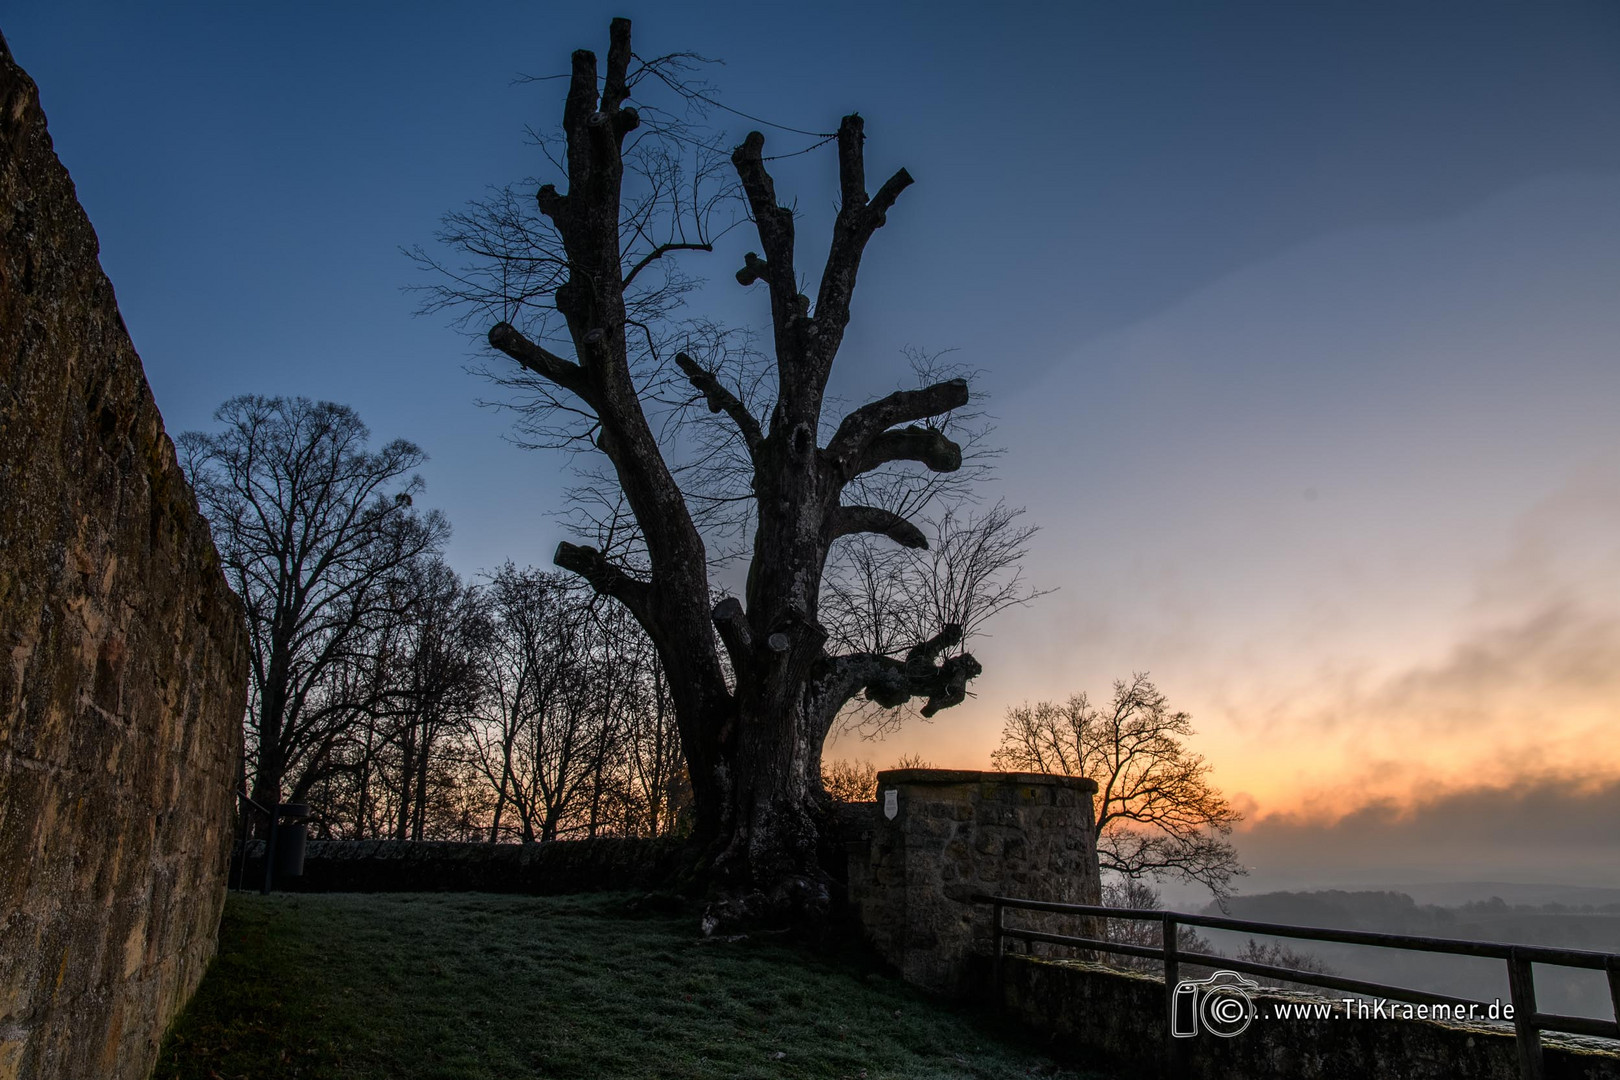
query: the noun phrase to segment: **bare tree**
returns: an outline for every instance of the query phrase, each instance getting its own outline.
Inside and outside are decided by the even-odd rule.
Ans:
[[[1095,813],[1098,854],[1102,868],[1128,878],[1170,875],[1206,886],[1218,898],[1229,896],[1232,877],[1246,873],[1228,836],[1240,816],[1209,781],[1210,767],[1203,757],[1186,749],[1185,742],[1193,733],[1189,714],[1169,711],[1166,699],[1143,672],[1116,683],[1107,708],[1095,709],[1082,693],[1059,705],[1048,701],[1009,709],[1000,747],[992,756],[998,768],[1087,777],[1096,780]]]
[[[1160,894],[1143,880],[1127,877],[1102,884],[1101,899],[1103,906],[1122,909],[1144,911],[1160,910],[1162,906]],[[1158,920],[1103,919],[1103,935],[1107,941],[1156,949],[1163,948],[1163,922]],[[1163,968],[1161,959],[1104,952],[1097,952],[1097,957],[1109,966],[1158,974]],[[1214,954],[1215,950],[1210,941],[1197,934],[1194,928],[1183,924],[1177,929],[1177,948],[1184,953]]]
[[[1250,937],[1244,947],[1232,955],[1237,959],[1306,973],[1323,974],[1336,974],[1335,969],[1311,953],[1301,951],[1292,945],[1278,941],[1260,942]],[[1257,975],[1262,986],[1321,992],[1320,988],[1309,983],[1284,980],[1273,976]]]
[[[822,764],[822,783],[828,797],[836,802],[849,803],[870,802],[875,798],[877,769],[869,760],[838,759]]]
[[[822,624],[828,628],[830,640],[843,649],[898,657],[940,625],[962,627],[962,646],[973,639],[991,618],[1010,607],[1026,605],[1046,592],[1026,586],[1019,565],[1037,528],[1020,522],[1023,511],[998,503],[981,512],[959,502],[943,501],[927,525],[927,546],[900,549],[869,536],[852,537],[828,564],[822,585]],[[841,716],[843,728],[873,739],[896,729],[917,712],[909,702],[895,709],[869,697],[850,701]]]
[[[668,685],[695,801],[697,835],[706,842],[719,896],[706,925],[776,913],[818,917],[828,906],[828,880],[817,861],[820,752],[829,729],[845,704],[860,694],[890,709],[920,698],[924,715],[960,703],[981,665],[961,648],[964,626],[946,622],[896,650],[832,649],[820,615],[823,569],[839,540],[872,533],[907,548],[926,548],[929,537],[900,510],[859,501],[863,478],[900,465],[945,474],[961,469],[964,447],[945,432],[945,418],[969,402],[968,381],[957,377],[894,393],[830,420],[825,414],[829,375],[848,326],[862,253],[913,178],[902,168],[868,193],[863,119],[848,115],[825,141],[836,143],[841,200],[815,296],[800,293],[795,214],[777,195],[760,132],[751,132],[729,157],[761,250],[747,254],[736,280],[767,287],[773,356],[763,379],[741,378],[699,326],[668,322],[685,284],[670,256],[712,244],[718,175],[714,157],[677,148],[708,147],[647,99],[656,88],[672,89],[686,106],[704,99],[678,79],[679,58],[644,61],[632,53],[629,21],[613,20],[604,72],[590,51],[574,52],[556,163],[568,190],[541,183],[532,199],[499,197],[451,219],[443,238],[465,255],[465,266],[448,266],[433,300],[494,321],[487,341],[519,367],[503,377],[520,391],[524,422],[541,443],[598,452],[635,523],[637,561],[591,545],[562,543],[554,561],[626,607],[655,644]],[[703,515],[715,502],[683,489],[684,466],[666,457],[660,409],[694,400],[728,425],[721,443],[734,456],[748,488],[731,496],[751,514],[747,584],[741,597],[713,597]]]
[[[449,566],[437,557],[420,559],[413,565],[408,586],[414,599],[407,609],[390,697],[395,721],[391,735],[399,751],[395,838],[422,840],[427,828],[430,801],[446,784],[437,754],[461,731],[483,693],[481,655],[488,647],[493,634],[480,594],[464,585]]]
[[[411,504],[424,485],[412,472],[426,459],[419,447],[399,439],[371,452],[368,430],[350,407],[300,398],[241,396],[223,403],[214,415],[219,431],[184,433],[179,440],[185,467],[211,528],[229,579],[244,603],[252,652],[248,741],[254,798],[265,806],[280,802],[290,776],[292,801],[301,801],[330,764],[332,750],[369,703],[352,695],[380,690],[375,681],[343,677],[365,667],[356,649],[367,626],[398,615],[409,594],[408,569],[415,560],[439,550],[449,534],[448,524],[438,512],[418,513]]]
[[[480,767],[498,792],[490,838],[499,837],[508,808],[518,819],[515,831],[525,842],[556,839],[560,824],[572,810],[589,777],[592,712],[584,638],[588,631],[589,611],[572,585],[560,575],[519,569],[507,563],[490,581],[494,633],[487,661],[485,705],[474,738]]]
[[[679,829],[681,810],[690,803],[689,788],[668,684],[654,648],[639,626],[625,628],[610,639],[614,647],[613,670],[631,680],[630,692],[622,698],[625,710],[622,725],[624,764],[633,818],[625,823],[625,832],[655,836],[667,835]]]

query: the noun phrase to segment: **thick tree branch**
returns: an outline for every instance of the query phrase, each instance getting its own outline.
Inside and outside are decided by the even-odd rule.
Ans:
[[[962,627],[950,624],[932,638],[912,648],[904,660],[868,652],[841,655],[826,660],[814,688],[818,712],[828,727],[840,708],[858,693],[884,708],[898,708],[917,696],[927,699],[920,713],[926,717],[965,701],[967,683],[982,673],[982,667],[971,654],[962,654],[937,662],[941,653],[962,641]]]
[[[631,40],[631,20],[618,16],[610,21],[610,46],[606,64],[604,88],[601,103],[602,111],[609,112],[616,110],[629,96],[627,81],[628,66],[632,57]]]
[[[865,449],[851,458],[841,472],[845,481],[888,463],[899,461],[916,461],[937,472],[954,472],[962,466],[961,447],[937,429],[913,425],[903,429],[886,431],[872,438]]]
[[[588,119],[595,111],[597,103],[597,68],[595,54],[589,50],[576,50],[571,56],[571,75],[569,92],[565,101],[563,123],[567,144],[567,166],[570,196],[582,192],[590,181],[593,165],[586,128]]]
[[[756,252],[749,251],[745,254],[743,267],[737,271],[735,277],[739,284],[746,287],[761,279],[765,278],[768,270],[768,264],[759,258]]]
[[[908,651],[905,663],[908,671],[915,670],[922,672],[934,662],[943,651],[961,642],[963,635],[963,628],[956,624],[947,624],[935,636],[915,646]]]
[[[760,425],[741,400],[720,384],[716,374],[703,368],[687,354],[683,352],[676,355],[676,364],[695,388],[703,394],[710,412],[714,413],[725,412],[736,425],[751,454],[755,452],[764,436]]]
[[[883,184],[876,196],[868,200],[865,191],[864,166],[864,122],[860,116],[852,114],[843,118],[837,136],[840,161],[840,185],[843,201],[837,219],[815,306],[816,332],[821,339],[824,363],[830,365],[849,319],[850,305],[864,248],[874,232],[885,223],[887,213],[903,190],[914,181],[905,169],[900,169]]]
[[[568,205],[566,196],[559,194],[553,184],[548,183],[541,186],[536,193],[536,203],[541,212],[551,219],[560,229],[564,228]]]
[[[923,692],[927,694],[928,700],[920,711],[924,718],[930,717],[942,710],[962,703],[966,697],[967,683],[982,673],[982,665],[970,654],[962,654],[948,659],[936,669],[928,683],[920,687],[913,681],[920,697]]]
[[[868,215],[866,223],[872,232],[886,222],[886,213],[894,204],[903,190],[915,181],[906,170],[902,167],[886,181],[868,204]]]
[[[928,419],[965,405],[970,398],[966,379],[957,378],[918,389],[898,391],[854,410],[844,418],[827,447],[827,454],[837,460],[851,460],[868,446],[872,439],[882,432],[898,424]]]
[[[841,203],[841,207],[863,207],[869,202],[865,182],[864,157],[864,122],[856,113],[843,117],[837,134]]]
[[[554,564],[583,578],[596,593],[621,601],[645,626],[652,589],[650,584],[633,577],[611,561],[594,547],[577,545],[564,541],[559,544],[554,555]]]
[[[488,335],[490,345],[506,354],[527,369],[574,393],[589,403],[591,399],[589,384],[581,368],[576,364],[560,357],[529,339],[509,323],[501,322],[492,327]]]
[[[770,287],[774,322],[779,333],[787,327],[800,308],[794,266],[794,226],[792,211],[778,204],[773,181],[765,167],[762,155],[764,136],[755,130],[733,151],[732,161],[743,187],[765,256],[763,265],[756,259],[748,261],[743,271],[750,275],[746,284],[763,277]]]
[[[922,549],[928,548],[927,537],[919,528],[899,515],[881,508],[866,506],[838,506],[827,516],[826,539],[828,544],[842,536],[859,533],[874,533],[887,536],[904,547]]]
[[[717,631],[732,660],[734,669],[745,666],[751,662],[751,652],[753,645],[753,636],[740,601],[733,597],[727,597],[714,606],[712,618]]]

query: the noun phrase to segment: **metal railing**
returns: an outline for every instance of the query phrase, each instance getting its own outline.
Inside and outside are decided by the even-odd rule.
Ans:
[[[1112,908],[980,894],[973,899],[993,906],[995,973],[998,1005],[1006,940],[1010,938],[1160,960],[1164,967],[1167,1042],[1180,966],[1188,964],[1274,978],[1289,982],[1412,1003],[1487,1008],[1486,1003],[1467,998],[1178,949],[1179,927],[1186,926],[1316,941],[1505,960],[1521,1076],[1524,1080],[1545,1080],[1540,1034],[1548,1031],[1620,1040],[1620,954],[1548,947],[1299,926],[1157,910]],[[1539,1012],[1535,996],[1533,964],[1604,971],[1616,1019],[1608,1020]],[[1036,911],[1162,924],[1162,946],[1157,948],[1089,937],[1056,934],[1004,925],[1007,909]]]

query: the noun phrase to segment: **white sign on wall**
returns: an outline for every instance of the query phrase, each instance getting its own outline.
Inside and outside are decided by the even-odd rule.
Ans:
[[[897,789],[885,789],[884,796],[884,814],[887,819],[892,820],[898,815],[898,793]]]

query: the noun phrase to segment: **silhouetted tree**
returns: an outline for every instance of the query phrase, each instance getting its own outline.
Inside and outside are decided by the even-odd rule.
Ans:
[[[416,560],[406,586],[411,594],[396,651],[396,671],[391,683],[392,738],[398,749],[395,838],[422,840],[427,826],[430,802],[452,784],[439,757],[462,730],[484,692],[482,655],[494,637],[483,599],[475,590],[465,586],[449,566],[436,557]]]
[[[1288,969],[1305,973],[1324,974],[1334,974],[1336,970],[1311,953],[1303,952],[1291,945],[1276,941],[1260,942],[1250,937],[1244,947],[1231,955],[1236,959]],[[1267,975],[1253,975],[1263,986],[1305,990],[1318,989],[1309,983],[1290,981]]]
[[[1094,708],[1082,692],[1061,705],[1048,702],[1009,708],[1000,747],[992,756],[997,768],[1087,777],[1098,783],[1095,807],[1098,855],[1102,868],[1129,878],[1170,875],[1205,885],[1218,898],[1229,896],[1232,877],[1245,873],[1228,838],[1239,816],[1209,781],[1210,765],[1184,745],[1193,732],[1189,714],[1169,711],[1166,700],[1143,672],[1128,681],[1116,681],[1111,702],[1103,709]]]
[[[1141,911],[1161,910],[1161,894],[1145,881],[1127,877],[1103,883],[1101,891],[1101,903],[1108,907]],[[1164,923],[1157,920],[1103,919],[1103,936],[1108,941],[1156,949],[1162,948]],[[1109,966],[1158,974],[1163,970],[1162,960],[1100,951],[1095,956]],[[1177,948],[1184,953],[1214,954],[1214,946],[1189,926],[1179,925],[1177,931]],[[1188,969],[1184,974],[1200,978],[1202,969]]]
[[[627,692],[619,698],[624,711],[620,726],[628,816],[622,826],[627,833],[652,836],[667,835],[681,828],[680,817],[691,801],[669,687],[654,646],[637,624],[620,628],[610,639],[614,649],[613,670],[628,681]]]
[[[872,533],[907,548],[926,548],[929,538],[902,509],[860,501],[864,477],[905,464],[945,475],[961,469],[964,448],[946,433],[947,417],[970,401],[965,377],[899,391],[831,420],[825,414],[828,380],[849,322],[862,253],[913,178],[901,168],[870,194],[866,182],[864,121],[847,115],[835,133],[841,203],[814,298],[800,292],[795,213],[778,198],[758,131],[729,154],[761,251],[747,253],[737,281],[767,286],[774,358],[764,369],[729,362],[745,354],[712,328],[668,321],[689,282],[668,258],[679,249],[710,248],[717,232],[709,226],[727,191],[712,147],[641,98],[642,89],[672,88],[687,107],[705,99],[680,81],[681,56],[645,61],[632,54],[629,21],[616,19],[603,71],[590,51],[574,52],[556,163],[567,191],[545,182],[530,198],[512,188],[447,219],[443,239],[469,256],[467,265],[448,269],[434,301],[494,320],[487,341],[522,369],[499,376],[520,391],[525,423],[537,444],[599,451],[636,527],[633,560],[606,547],[562,543],[554,561],[626,607],[652,640],[662,663],[695,801],[697,835],[708,841],[720,897],[706,924],[770,912],[818,915],[828,904],[827,878],[817,863],[820,747],[841,709],[859,694],[890,709],[921,698],[925,716],[961,702],[981,665],[961,648],[964,626],[949,621],[892,650],[832,649],[820,615],[824,566],[840,539]],[[713,509],[748,507],[751,557],[742,596],[715,598],[703,528]],[[696,402],[730,426],[696,474],[671,463],[648,411]],[[716,495],[702,485],[740,474],[746,488]],[[737,469],[717,468],[718,445],[727,448]]]
[[[822,584],[822,624],[828,628],[830,641],[844,651],[901,657],[915,642],[927,636],[933,626],[960,626],[964,643],[972,639],[993,616],[1011,607],[1027,604],[1045,593],[1026,586],[1019,565],[1037,528],[1020,522],[1023,511],[998,503],[981,512],[966,506],[946,504],[926,524],[927,545],[903,549],[869,535],[851,536],[836,560],[829,560]],[[843,716],[844,727],[870,737],[899,727],[915,711],[910,703],[894,709],[870,698],[851,701]]]
[[[226,401],[215,413],[218,431],[183,433],[179,441],[185,467],[209,523],[230,583],[244,602],[251,649],[248,749],[254,799],[267,806],[280,801],[291,777],[290,801],[300,801],[328,767],[334,746],[385,690],[378,681],[354,676],[366,668],[367,658],[357,651],[368,627],[399,617],[410,603],[409,570],[415,560],[439,550],[450,527],[438,512],[420,513],[411,504],[424,485],[412,472],[426,459],[421,449],[398,439],[375,451],[368,450],[369,431],[350,407],[300,398],[244,396]]]
[[[517,817],[516,834],[525,841],[555,840],[562,821],[574,809],[590,775],[591,728],[602,719],[593,714],[589,683],[588,630],[589,610],[576,590],[559,574],[518,569],[509,563],[492,578],[489,586],[493,635],[485,660],[485,698],[473,735],[479,767],[497,791],[490,838],[499,837],[509,816]]]
[[[840,759],[823,763],[822,783],[828,797],[834,801],[847,803],[870,802],[875,798],[877,769],[870,761]]]

